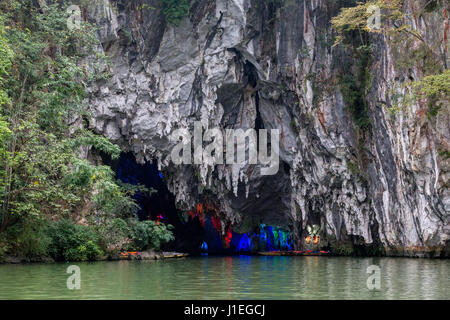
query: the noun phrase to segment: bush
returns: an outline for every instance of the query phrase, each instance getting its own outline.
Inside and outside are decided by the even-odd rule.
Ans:
[[[81,29],[70,30],[67,26],[68,14],[60,1],[42,1],[43,10],[37,9],[37,2],[32,0],[1,0],[0,5],[0,194],[0,218],[1,224],[0,233],[4,233],[13,252],[33,255],[46,249],[45,242],[38,245],[34,239],[41,240],[40,233],[46,233],[45,225],[36,225],[35,221],[54,220],[58,217],[75,216],[88,208],[92,209],[89,213],[107,212],[134,213],[136,207],[131,197],[132,193],[116,183],[113,170],[106,166],[96,166],[80,158],[80,146],[90,146],[114,160],[120,155],[120,148],[101,136],[71,123],[76,123],[88,114],[84,89],[91,76],[92,64],[86,65],[85,57],[95,53],[93,49],[97,43],[95,27],[86,22],[81,24]]]
[[[9,235],[13,240],[12,253],[16,255],[28,257],[29,258],[47,256],[48,254],[48,248],[50,240],[46,231],[47,225],[46,221],[43,221],[39,219],[33,219],[29,220],[21,221],[11,228]]]
[[[101,236],[101,242],[108,252],[123,250],[128,250],[130,245],[131,239],[131,230],[127,222],[122,219],[118,218],[113,218],[103,223],[98,227],[98,231]]]
[[[351,115],[356,125],[363,129],[364,128],[368,128],[370,125],[370,119],[368,113],[367,107],[367,103],[361,87],[356,81],[354,76],[350,74],[344,74],[340,79],[339,83],[342,94],[344,101],[349,109]]]
[[[8,253],[10,247],[6,238],[4,234],[0,234],[0,258]]]
[[[99,238],[95,232],[89,227],[78,225],[69,220],[62,220],[53,224],[49,229],[48,235],[49,234],[51,241],[49,248],[49,254],[57,261],[90,261],[98,259],[103,253],[98,244],[99,242]]]
[[[190,5],[189,4],[189,0],[162,0],[163,6],[163,13],[167,22],[173,25],[179,25],[183,18],[189,14]]]
[[[151,248],[159,251],[162,245],[169,242],[174,240],[174,236],[172,232],[173,226],[169,225],[159,224],[153,221],[145,221],[141,222],[136,222],[133,227],[133,240],[134,244],[138,250],[145,250]]]
[[[96,55],[96,62],[86,61],[86,57],[95,54],[95,48],[98,44],[95,26],[83,21],[78,29],[67,28],[68,13],[64,1],[41,1],[39,7],[35,0],[0,0],[0,194],[0,255],[15,254],[30,257],[50,254],[58,260],[92,260],[98,257],[111,239],[101,239],[108,231],[102,232],[103,225],[116,217],[125,219],[135,215],[138,208],[132,196],[143,188],[124,185],[117,182],[113,170],[108,166],[96,165],[80,157],[80,147],[87,146],[113,160],[119,157],[121,150],[105,138],[90,131],[86,120],[80,127],[78,121],[89,116],[85,88],[86,84],[94,78],[97,70],[96,64],[108,63],[106,56]],[[80,215],[93,219],[100,230],[75,225],[69,221],[58,222],[55,226],[49,227],[47,222]],[[167,1],[166,12],[171,21],[187,10],[185,1]],[[116,247],[130,243],[130,235],[123,239],[114,233]],[[93,234],[99,231],[99,237]]]

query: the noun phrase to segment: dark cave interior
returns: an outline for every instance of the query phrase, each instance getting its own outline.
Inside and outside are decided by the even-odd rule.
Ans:
[[[140,220],[157,220],[174,226],[175,241],[167,245],[163,250],[172,250],[194,254],[218,254],[222,255],[249,254],[259,251],[292,250],[289,232],[276,227],[261,224],[254,227],[252,232],[241,234],[234,232],[232,225],[221,219],[218,211],[208,203],[199,203],[196,207],[186,213],[176,208],[175,197],[168,189],[164,181],[164,176],[158,169],[156,161],[152,163],[148,162],[142,165],[137,163],[133,153],[123,153],[118,162],[116,169],[117,178],[123,182],[135,185],[143,185],[149,189],[154,189],[154,193],[136,193],[134,197],[141,209],[136,213]]]

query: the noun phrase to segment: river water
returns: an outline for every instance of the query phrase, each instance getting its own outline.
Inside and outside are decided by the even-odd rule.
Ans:
[[[0,299],[427,299],[450,299],[450,260],[439,260],[396,258],[301,257],[259,257],[237,256],[235,257],[190,257],[176,260],[154,261],[131,261],[17,265],[0,265]],[[67,280],[71,275],[65,272],[70,265],[77,265],[80,269],[80,290],[71,290],[67,289]],[[372,270],[379,270],[380,289],[368,290],[367,282],[376,285],[376,273],[366,273]]]

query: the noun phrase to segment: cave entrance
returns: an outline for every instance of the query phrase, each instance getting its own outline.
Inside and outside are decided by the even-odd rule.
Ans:
[[[137,213],[139,220],[159,220],[163,222],[174,226],[174,231],[175,241],[162,249],[167,250],[173,250],[192,253],[197,252],[201,246],[204,238],[204,231],[199,219],[190,219],[186,222],[181,211],[177,209],[176,204],[175,197],[168,189],[164,181],[163,173],[158,170],[157,162],[155,161],[142,164],[137,163],[135,156],[131,153],[122,153],[117,165],[116,172],[117,178],[123,182],[134,185],[142,185],[155,192],[149,193],[138,192],[133,196],[140,208]]]
[[[261,224],[256,225],[251,232],[239,234],[234,232],[231,224],[221,220],[215,212],[209,210],[206,204],[198,204],[195,209],[184,213],[176,207],[175,196],[169,191],[165,182],[163,173],[159,171],[156,161],[139,164],[132,153],[122,153],[115,166],[117,178],[123,182],[134,185],[142,185],[155,192],[138,192],[133,196],[139,206],[137,214],[139,220],[158,220],[174,226],[175,241],[163,247],[163,250],[172,250],[194,254],[206,253],[223,255],[250,254],[258,251],[291,250],[289,233],[279,228]]]

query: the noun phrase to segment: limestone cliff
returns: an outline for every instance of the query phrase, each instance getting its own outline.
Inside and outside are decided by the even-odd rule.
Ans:
[[[397,43],[386,34],[371,35],[372,57],[366,61],[343,46],[332,46],[335,38],[329,21],[344,6],[350,6],[354,1],[296,0],[286,1],[238,0],[192,0],[189,15],[177,26],[166,23],[159,0],[105,1],[90,5],[87,16],[99,26],[100,52],[105,53],[112,62],[103,69],[112,77],[90,84],[89,106],[92,111],[91,127],[121,145],[124,150],[133,152],[140,161],[157,159],[167,185],[181,208],[189,210],[199,203],[212,203],[222,219],[233,223],[233,229],[244,232],[254,224],[265,223],[287,228],[299,247],[307,226],[314,224],[321,226],[322,239],[339,251],[349,247],[358,248],[369,254],[379,251],[387,254],[414,255],[425,252],[430,255],[448,254],[450,226],[449,157],[443,150],[450,149],[449,106],[444,104],[433,116],[427,116],[427,103],[413,101],[396,113],[391,112],[394,96],[403,92],[402,82],[422,79],[423,66],[412,63],[405,69],[401,64],[418,44],[413,41],[406,47],[406,40],[397,38]],[[175,129],[183,127],[193,128],[194,121],[201,121],[205,128],[277,128],[281,131],[280,152],[281,162],[279,172],[274,176],[260,176],[258,165],[234,166],[174,166],[169,156],[174,144],[168,137]],[[435,50],[437,64],[446,69],[448,49],[444,40],[446,6],[418,15],[410,23]],[[368,125],[360,126],[348,103],[341,76],[355,77],[362,64],[365,74],[365,98]],[[404,11],[412,11],[420,1],[405,1]]]

